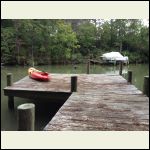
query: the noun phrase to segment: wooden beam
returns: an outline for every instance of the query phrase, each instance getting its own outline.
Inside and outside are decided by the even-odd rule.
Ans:
[[[119,66],[120,64],[119,69],[119,75],[122,75],[122,72],[123,64],[121,60],[120,62]]]
[[[71,92],[77,92],[77,76],[72,76],[71,79]]]
[[[143,94],[147,95],[149,98],[149,76],[144,76],[144,81],[143,90]]]
[[[17,107],[18,123],[18,130],[21,131],[34,131],[35,129],[35,105],[31,103],[28,103],[20,105]]]
[[[128,76],[127,81],[130,83],[132,83],[132,71],[128,71]]]
[[[8,96],[8,108],[10,109],[14,109],[14,97],[12,96]],[[13,78],[12,73],[8,73],[7,76],[7,86],[12,86],[13,82]]]
[[[87,63],[87,74],[90,74],[90,59]]]

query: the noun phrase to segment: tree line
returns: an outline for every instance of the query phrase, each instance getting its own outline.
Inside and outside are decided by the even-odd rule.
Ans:
[[[16,64],[21,65],[35,65],[58,64],[63,64],[76,62],[79,63],[83,63],[83,60],[87,58],[98,59],[104,53],[113,51],[117,51],[129,57],[130,62],[145,63],[149,63],[149,26],[145,26],[142,22],[142,20],[136,19],[111,19],[109,20],[99,19],[38,19],[5,19],[1,21],[1,63],[16,65]]]

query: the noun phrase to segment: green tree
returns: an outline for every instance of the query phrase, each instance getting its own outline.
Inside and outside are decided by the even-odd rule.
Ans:
[[[80,51],[83,56],[86,56],[91,54],[93,50],[94,49],[96,48],[95,43],[96,45],[96,29],[95,25],[89,22],[87,22],[82,24],[78,27],[77,36],[79,43],[80,47]]]
[[[76,49],[78,45],[77,42],[78,42],[76,36],[77,35],[73,32],[70,24],[68,24],[61,20],[60,20],[58,21],[57,21],[56,25],[55,34],[51,35],[52,37],[52,50],[51,48],[53,55],[52,54],[53,58],[53,59],[57,59],[57,61],[64,62],[68,59],[68,60],[71,59],[72,53],[74,48],[75,49]]]
[[[128,56],[131,61],[136,62],[149,62],[149,27],[143,25],[142,20],[136,19],[113,19],[109,20],[99,19],[69,19],[65,20],[51,19],[23,19],[19,20],[11,19],[5,19],[1,21],[1,61],[8,64],[27,64],[32,65],[37,64],[49,64],[58,62],[61,63],[69,63],[73,58],[80,59],[88,56],[99,57],[103,53],[110,51],[119,51]]]
[[[16,63],[15,54],[15,32],[14,28],[10,27],[5,27],[7,28],[2,28],[1,31],[1,62],[8,64],[14,64]]]

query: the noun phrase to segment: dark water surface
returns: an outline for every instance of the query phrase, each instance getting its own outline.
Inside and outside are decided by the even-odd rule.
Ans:
[[[27,75],[28,66],[22,67],[18,66],[14,67],[7,67],[3,66],[2,68],[1,66],[1,130],[9,131],[13,131],[17,130],[17,106],[21,104],[29,102],[33,102],[35,104],[36,108],[36,118],[35,129],[38,130],[42,130],[50,120],[55,113],[59,109],[60,105],[53,104],[47,101],[45,101],[41,102],[41,100],[37,101],[21,98],[19,98],[15,97],[15,110],[13,111],[9,110],[8,107],[7,100],[7,96],[4,96],[3,89],[6,85],[6,77],[7,73],[12,73],[13,75],[13,82],[17,81],[21,79]],[[132,70],[133,72],[133,83],[136,87],[142,91],[143,87],[144,76],[149,75],[149,65],[147,64],[143,64],[131,65],[131,64],[128,66],[124,66],[123,69],[124,76],[126,79],[126,74],[128,70]],[[65,65],[45,66],[36,66],[35,68],[37,69],[46,71],[52,73],[86,73],[86,65],[82,64],[84,65],[77,65],[75,70],[72,65]],[[119,74],[119,66],[108,66],[92,65],[91,68],[90,73],[99,74]]]

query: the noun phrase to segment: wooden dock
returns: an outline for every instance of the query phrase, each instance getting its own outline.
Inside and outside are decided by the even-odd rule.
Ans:
[[[53,74],[51,75],[52,79],[50,82],[45,82],[37,81],[32,79],[28,76],[27,76],[20,80],[12,84],[12,86],[8,86],[5,88],[4,89],[4,94],[8,96],[12,96],[25,98],[34,99],[47,99],[51,101],[57,102],[61,102],[60,103],[65,99],[67,99],[70,95],[71,94],[70,87],[70,82],[69,78],[62,74]]]
[[[90,131],[88,130],[97,131],[126,131],[130,130],[135,131],[145,131],[149,130],[149,98],[146,96],[134,86],[126,81],[123,77],[119,75],[89,74],[52,74],[52,80],[49,82],[39,82],[26,77],[15,83],[11,86],[6,87],[4,90],[4,94],[8,96],[12,96],[25,97],[34,99],[38,98],[47,99],[59,102],[64,101],[60,99],[65,99],[65,102],[53,118],[49,122],[44,129],[46,131],[58,131],[63,130],[78,131]],[[77,92],[71,92],[71,76],[77,76]]]

